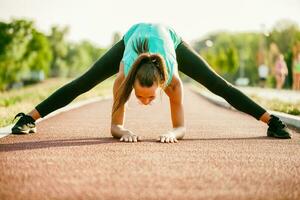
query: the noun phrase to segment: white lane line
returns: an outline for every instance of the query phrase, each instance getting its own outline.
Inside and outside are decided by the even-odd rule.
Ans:
[[[12,125],[8,125],[8,126],[1,128],[0,129],[0,138],[4,137],[10,134],[11,134],[11,128],[14,126]]]

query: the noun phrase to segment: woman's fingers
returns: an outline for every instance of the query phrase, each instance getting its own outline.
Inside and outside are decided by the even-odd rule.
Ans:
[[[156,140],[159,142],[164,143],[177,143],[178,141],[175,137],[171,136],[161,135],[163,136],[158,136],[160,137]]]
[[[170,142],[170,137],[166,137],[165,142],[168,143]]]
[[[133,142],[137,142],[138,140],[137,141],[137,136],[133,136]]]
[[[121,137],[120,141],[123,142],[136,142],[141,141],[142,137],[141,136],[133,135],[125,135]],[[161,135],[163,136],[158,137],[157,140],[158,142],[165,143],[177,143],[178,141],[177,139],[171,136]]]
[[[123,142],[136,142],[141,141],[141,137],[136,135],[125,135],[121,137],[120,141]]]

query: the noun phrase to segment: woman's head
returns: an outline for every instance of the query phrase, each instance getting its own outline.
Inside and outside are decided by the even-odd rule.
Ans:
[[[156,92],[158,88],[158,85],[155,81],[150,87],[144,86],[141,85],[140,81],[139,81],[136,79],[133,86],[134,92],[136,97],[143,105],[147,105],[151,103],[156,97],[157,92]]]
[[[133,88],[136,96],[142,104],[147,105],[156,98],[156,92],[159,87],[165,88],[168,78],[168,74],[166,68],[165,62],[162,56],[158,54],[150,54],[148,51],[148,41],[146,40],[142,42],[140,41],[136,44],[135,51],[137,52],[138,56],[133,64],[129,73],[119,88],[113,108],[113,113],[122,105],[124,105],[129,98]]]

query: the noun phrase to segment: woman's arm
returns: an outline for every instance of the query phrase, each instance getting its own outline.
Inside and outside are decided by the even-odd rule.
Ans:
[[[125,111],[125,105],[122,105],[113,115],[112,113],[111,126],[111,133],[113,137],[120,139],[120,141],[129,142],[136,142],[139,140],[141,140],[141,138],[123,127],[124,123]],[[123,67],[123,65],[121,62],[119,73],[118,73],[113,86],[113,95],[114,103],[116,99],[116,95],[121,84],[125,78]]]
[[[118,110],[113,114],[112,113],[112,117],[111,124],[114,125],[119,125],[123,126],[124,122],[125,109],[125,105],[121,105]],[[114,82],[113,89],[113,99],[115,103],[116,99],[116,98],[118,90],[121,84],[125,78],[124,74],[119,72]]]
[[[125,111],[125,107],[123,104],[113,115],[112,113],[111,126],[111,133],[113,137],[117,138],[121,138],[125,133],[125,129],[123,128]],[[113,97],[114,103],[116,100],[116,95],[119,87],[124,79],[124,75],[119,73],[116,78],[113,87]]]
[[[173,130],[166,134],[172,134],[174,135],[176,139],[181,139],[184,137],[185,133],[184,119],[183,98],[183,88],[182,83],[179,77],[174,75],[174,76],[170,85],[165,89],[165,93],[168,95],[170,103],[171,115],[173,127]],[[168,140],[166,137],[165,141],[168,142]]]

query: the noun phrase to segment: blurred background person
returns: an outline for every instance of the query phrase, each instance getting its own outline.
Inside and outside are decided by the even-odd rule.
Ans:
[[[261,46],[258,52],[257,53],[256,58],[258,69],[258,79],[259,77],[258,85],[261,87],[265,87],[266,85],[266,81],[269,73],[269,69],[267,65],[264,63],[266,63],[265,52],[263,46],[263,44],[261,44]]]
[[[296,90],[300,90],[300,53],[298,53],[295,58],[293,64],[293,89]]]
[[[261,64],[260,64],[258,68],[259,82],[259,86],[261,87],[265,87],[266,81],[269,73],[269,69],[267,65],[263,63]]]
[[[286,63],[282,54],[279,54],[276,59],[274,68],[275,68],[274,70],[276,82],[276,89],[282,89],[283,86],[285,82],[285,79],[288,74],[288,69]]]

